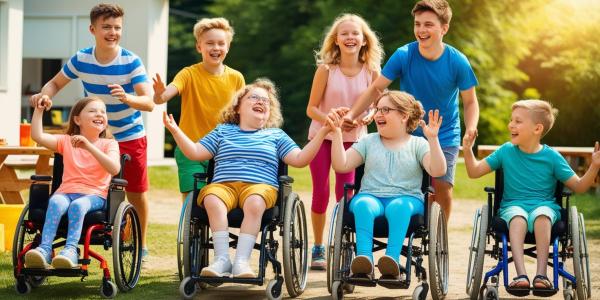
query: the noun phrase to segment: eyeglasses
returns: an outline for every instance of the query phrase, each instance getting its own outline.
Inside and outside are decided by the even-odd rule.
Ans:
[[[254,103],[268,104],[270,101],[271,100],[267,97],[262,97],[255,94],[251,94],[248,98],[250,100]]]
[[[386,115],[391,111],[401,111],[398,109],[396,109],[385,106],[381,107],[376,107],[375,110],[375,114],[378,114],[376,113],[381,112],[382,115]]]

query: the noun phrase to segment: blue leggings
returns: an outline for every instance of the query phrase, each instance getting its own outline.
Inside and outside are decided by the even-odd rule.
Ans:
[[[399,259],[402,247],[410,221],[412,215],[424,214],[424,205],[423,201],[413,196],[404,195],[395,197],[391,197],[379,198],[369,194],[359,193],[352,200],[349,207],[350,211],[354,213],[356,233],[357,255],[363,255],[369,257],[373,262],[373,235],[374,221],[376,217],[385,215],[389,226],[388,244],[386,250],[386,254],[399,262]]]
[[[56,235],[57,228],[63,215],[68,211],[68,233],[65,248],[71,247],[76,250],[80,238],[85,215],[89,212],[99,210],[103,208],[105,203],[105,199],[97,195],[90,195],[75,193],[64,194],[56,193],[50,197],[45,221],[42,233],[42,239],[40,247],[50,253],[52,250],[52,244]]]

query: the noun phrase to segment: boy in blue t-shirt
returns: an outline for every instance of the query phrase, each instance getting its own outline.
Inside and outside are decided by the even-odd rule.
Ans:
[[[444,121],[439,133],[439,140],[447,162],[447,170],[444,176],[435,178],[434,185],[436,192],[435,200],[442,206],[447,221],[450,215],[456,160],[459,150],[461,133],[458,95],[463,99],[466,133],[476,134],[479,115],[479,109],[475,89],[478,82],[466,56],[455,48],[442,42],[443,37],[448,31],[452,13],[448,3],[444,0],[424,0],[416,3],[412,11],[416,41],[398,48],[384,66],[382,73],[359,98],[344,118],[344,129],[354,128],[357,123],[353,119],[360,115],[395,79],[400,79],[400,89],[412,95],[422,103],[425,111],[438,110]],[[418,136],[423,136],[422,130],[418,129],[413,133]]]
[[[498,215],[509,224],[509,238],[517,275],[509,286],[513,288],[529,288],[530,283],[524,267],[523,245],[527,231],[534,233],[536,241],[537,271],[533,281],[533,287],[537,289],[553,289],[552,282],[546,277],[546,272],[552,224],[560,218],[560,206],[555,202],[554,193],[558,179],[574,192],[585,192],[592,184],[600,168],[600,144],[596,142],[591,165],[583,177],[579,178],[560,154],[549,146],[540,144],[541,138],[551,129],[555,119],[551,105],[547,101],[535,100],[521,100],[513,104],[511,120],[508,126],[511,136],[511,141],[504,144],[481,162],[475,158],[472,148],[476,136],[467,132],[463,139],[464,158],[469,178],[478,178],[502,167],[504,175],[504,192]]]

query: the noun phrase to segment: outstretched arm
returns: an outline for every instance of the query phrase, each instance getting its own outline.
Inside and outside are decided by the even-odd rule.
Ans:
[[[174,120],[172,114],[167,115],[167,112],[163,112],[163,122],[165,126],[171,133],[180,149],[187,158],[191,160],[201,161],[211,159],[213,156],[211,152],[206,149],[203,145],[199,143],[195,143],[191,140],[183,133]]]
[[[51,106],[51,98],[59,92],[65,85],[69,83],[71,79],[67,78],[60,70],[54,77],[43,86],[40,92],[36,94],[31,96],[30,101],[30,105],[35,108],[38,107],[45,107],[48,111]]]
[[[484,160],[477,160],[473,152],[472,148],[474,144],[476,137],[476,133],[471,133],[467,132],[463,138],[463,152],[465,164],[467,171],[468,176],[471,178],[478,178],[482,176],[491,172],[491,168],[488,163]]]
[[[43,132],[43,128],[42,121],[44,109],[49,109],[51,105],[50,102],[43,101],[39,104],[35,104],[34,112],[32,117],[31,130],[31,135],[33,140],[40,145],[49,149],[56,152],[57,150],[57,140],[54,135]]]
[[[341,130],[342,114],[346,112],[339,109],[333,109],[328,115],[328,121],[331,127],[333,127],[333,135],[331,155],[333,169],[339,173],[346,173],[353,170],[363,163],[363,158],[356,150],[351,148],[347,150],[344,149]]]
[[[178,95],[179,93],[178,89],[172,83],[165,87],[165,84],[158,73],[156,73],[156,77],[153,79],[153,83],[154,95],[153,100],[155,104],[161,104],[165,103],[170,100],[174,97]]]
[[[300,168],[307,166],[312,160],[316,155],[323,141],[330,130],[330,126],[323,126],[317,133],[313,139],[301,150],[297,148],[291,151],[284,157],[283,161],[287,164],[293,167]]]
[[[344,116],[343,121],[343,129],[351,129],[357,126],[354,120],[355,118],[367,109],[371,103],[376,100],[380,93],[381,93],[390,85],[392,81],[388,79],[384,76],[379,76],[360,96],[356,101],[348,113]]]
[[[598,171],[600,170],[600,146],[599,142],[596,142],[592,156],[592,161],[588,169],[584,175],[580,179],[578,175],[574,175],[564,183],[568,188],[577,193],[586,192],[593,183],[595,179],[598,175]]]

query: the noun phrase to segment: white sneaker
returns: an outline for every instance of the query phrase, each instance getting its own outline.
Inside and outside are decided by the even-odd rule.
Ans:
[[[231,274],[232,265],[229,259],[221,257],[216,257],[214,261],[210,265],[206,267],[201,270],[200,276],[213,277],[229,277]]]
[[[232,272],[234,278],[255,278],[256,276],[252,269],[247,261],[236,261],[233,266]]]

